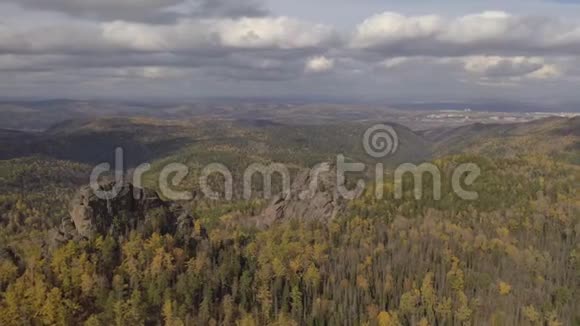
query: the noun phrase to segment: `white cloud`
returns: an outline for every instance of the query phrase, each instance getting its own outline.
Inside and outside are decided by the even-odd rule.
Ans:
[[[466,44],[475,42],[499,40],[505,37],[510,37],[510,33],[519,26],[516,18],[507,13],[499,11],[490,11],[477,14],[468,15],[460,17],[448,24],[437,37],[438,40],[454,43],[461,43]],[[526,29],[517,31],[517,33],[526,32]]]
[[[319,57],[314,57],[309,59],[306,64],[305,70],[308,72],[315,73],[325,72],[333,69],[334,65],[334,61],[333,59],[329,59],[323,56],[317,56]]]
[[[519,16],[500,11],[488,11],[480,13],[467,15],[451,19],[439,15],[409,16],[388,12],[371,17],[359,24],[350,40],[350,46],[353,48],[378,52],[391,55],[398,54],[403,56],[424,55],[440,56],[491,55],[536,55],[540,54],[561,55],[580,54],[580,25],[576,22],[566,22],[554,17],[528,16]]]
[[[472,57],[465,58],[465,69],[469,72],[492,77],[520,75],[524,75],[535,72],[544,66],[544,60],[540,58],[512,57],[486,56],[476,56]]]
[[[333,35],[333,29],[327,26],[320,24],[311,24],[287,17],[245,18],[233,20],[223,20],[214,22],[214,28],[223,46],[242,48],[259,48],[270,47],[284,49],[304,48],[321,46],[332,39]]]
[[[546,65],[545,65],[540,69],[528,74],[526,77],[532,79],[544,80],[545,79],[555,79],[563,76],[563,71],[556,65],[552,64],[548,64]]]
[[[174,78],[181,77],[185,75],[185,70],[183,69],[149,66],[151,67],[145,67],[140,69],[140,74],[143,78],[154,79],[161,79]]]
[[[380,63],[381,66],[388,69],[400,66],[411,61],[411,58],[405,57],[397,57],[393,58],[390,58],[385,60]]]
[[[404,16],[400,14],[391,12],[385,12],[385,13],[373,16],[364,21],[357,27],[352,40],[351,45],[356,48],[363,48],[388,43],[392,43],[403,40],[415,39],[431,37],[437,33],[443,25],[443,20],[439,17],[434,15],[410,17]]]
[[[163,27],[150,26],[145,24],[131,23],[120,21],[102,24],[102,37],[104,41],[116,46],[130,48],[134,50],[151,51],[160,51],[164,49],[172,49],[167,42],[168,40],[164,35],[167,28]]]
[[[555,65],[546,63],[544,58],[536,57],[510,57],[488,56],[473,56],[464,58],[464,67],[467,72],[487,78],[516,78],[525,77],[539,79],[543,79],[556,77],[560,75],[558,68]]]

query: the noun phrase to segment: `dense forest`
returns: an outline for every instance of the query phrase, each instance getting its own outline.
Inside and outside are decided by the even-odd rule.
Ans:
[[[387,169],[383,184],[371,184],[361,197],[348,203],[337,218],[321,221],[293,215],[263,229],[239,221],[256,214],[266,205],[260,201],[224,203],[199,200],[184,207],[195,219],[190,236],[184,237],[165,227],[161,209],[147,212],[148,220],[162,221],[145,228],[115,228],[91,238],[79,238],[55,245],[46,239],[68,213],[68,204],[89,168],[87,164],[38,156],[0,161],[0,325],[445,325],[580,325],[580,198],[577,192],[580,168],[574,160],[578,154],[576,128],[565,135],[551,132],[545,143],[564,137],[558,156],[550,155],[549,146],[535,141],[536,132],[521,132],[501,143],[487,135],[471,143],[458,131],[463,154],[443,153],[431,160],[444,173],[443,198],[415,200],[411,180],[405,179],[405,197],[395,200],[391,170]],[[477,163],[483,172],[472,188],[479,193],[479,200],[467,202],[453,194],[447,173],[462,162]],[[374,196],[374,187],[382,187],[386,196],[380,201]],[[173,155],[197,154],[195,145]],[[299,164],[309,164],[301,151]],[[431,183],[424,183],[424,193],[429,194]]]

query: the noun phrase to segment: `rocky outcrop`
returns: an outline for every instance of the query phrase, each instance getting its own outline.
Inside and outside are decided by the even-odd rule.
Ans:
[[[330,221],[337,217],[346,207],[346,200],[339,195],[336,169],[329,164],[323,164],[317,169],[320,173],[312,173],[316,170],[305,170],[299,173],[293,183],[289,194],[281,194],[276,196],[262,214],[255,218],[255,222],[258,227],[266,227],[270,226],[278,221],[289,219],[296,219],[316,221]]]
[[[98,234],[105,234],[115,230],[115,228],[126,228],[124,227],[136,228],[145,217],[148,212],[155,209],[165,209],[166,205],[155,192],[142,189],[136,189],[132,184],[126,183],[122,187],[118,195],[111,198],[104,199],[98,198],[92,188],[88,186],[83,187],[76,195],[72,201],[70,207],[70,216],[78,234],[82,237],[91,238]],[[101,185],[102,189],[112,189],[113,184]]]
[[[99,235],[123,235],[135,229],[145,234],[155,232],[175,234],[178,239],[186,241],[202,235],[195,234],[195,218],[187,213],[186,209],[179,204],[163,201],[155,191],[137,188],[129,183],[124,183],[118,195],[104,199],[97,196],[91,187],[87,186],[81,188],[76,194],[70,204],[70,216],[63,218],[60,228],[52,232],[50,241],[60,243],[76,239],[92,239]],[[100,186],[102,190],[110,190],[115,184],[107,183]]]
[[[133,230],[146,235],[155,232],[174,235],[177,240],[185,242],[207,237],[204,230],[196,226],[196,220],[181,204],[163,201],[155,191],[137,188],[126,182],[118,195],[107,199],[98,198],[89,186],[81,188],[70,203],[70,216],[63,218],[60,228],[50,231],[50,243],[62,244],[70,240],[92,239],[99,235],[124,235]],[[335,219],[346,207],[347,201],[339,194],[336,169],[329,164],[325,164],[315,171],[307,170],[300,172],[295,178],[289,193],[277,195],[262,213],[257,216],[237,222],[263,228],[268,227],[280,221],[295,219],[326,222]],[[104,190],[113,188],[114,183],[106,183],[100,187]]]

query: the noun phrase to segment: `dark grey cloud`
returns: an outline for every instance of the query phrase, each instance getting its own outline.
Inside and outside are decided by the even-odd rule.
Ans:
[[[69,54],[73,53],[84,54],[98,53],[102,54],[123,52],[130,53],[212,53],[216,51],[240,51],[251,50],[270,51],[275,50],[281,53],[288,53],[302,49],[324,48],[336,40],[335,31],[329,26],[309,23],[285,17],[264,17],[236,19],[182,19],[172,24],[158,25],[123,21],[105,22],[89,22],[76,19],[55,20],[51,19],[42,22],[18,19],[1,22],[3,29],[0,33],[0,54]]]
[[[189,13],[191,15],[201,17],[256,17],[268,15],[268,11],[261,2],[254,0],[195,0],[188,3]]]
[[[151,21],[158,22],[170,20],[177,15],[166,11],[169,8],[181,4],[184,0],[0,0],[3,2],[16,4],[24,8],[49,11],[60,12],[79,17],[101,20],[115,20],[119,19],[126,20]]]
[[[15,4],[24,8],[35,10],[40,10],[65,13],[71,16],[95,20],[111,21],[115,20],[138,21],[160,24],[170,22],[184,16],[193,17],[254,17],[267,15],[267,11],[260,2],[252,0],[126,0],[0,0],[0,2]]]

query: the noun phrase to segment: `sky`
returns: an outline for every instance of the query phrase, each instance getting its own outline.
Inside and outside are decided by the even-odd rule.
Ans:
[[[511,100],[548,103],[580,102],[580,1],[518,0],[447,0],[441,1],[361,0],[12,0],[0,0],[0,97],[39,98],[116,98],[129,99],[152,98],[179,100],[211,97],[292,98],[334,98],[358,100],[425,101],[461,101],[478,99]]]

